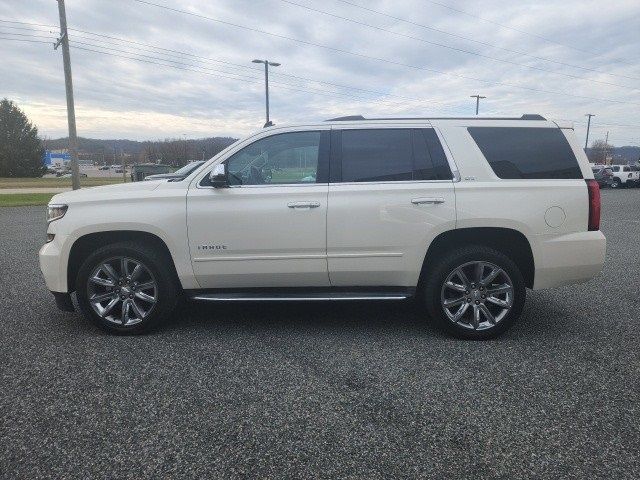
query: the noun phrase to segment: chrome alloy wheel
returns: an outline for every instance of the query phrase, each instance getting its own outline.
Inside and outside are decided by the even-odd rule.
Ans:
[[[496,265],[488,262],[480,261],[474,261],[463,264],[452,271],[446,278],[441,290],[441,305],[448,319],[452,322],[464,328],[475,330],[485,330],[493,327],[505,317],[513,306],[514,298],[513,282],[505,271]]]
[[[158,293],[157,282],[148,268],[140,261],[125,257],[113,257],[104,261],[93,270],[88,280],[87,289],[87,297],[91,306],[96,313],[108,321],[121,326],[131,326],[139,323],[151,313],[157,301]]]

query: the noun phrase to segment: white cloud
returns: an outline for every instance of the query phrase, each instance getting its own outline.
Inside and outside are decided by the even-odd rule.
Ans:
[[[458,1],[440,0],[454,7],[530,33],[525,34],[449,10],[425,0],[395,1],[349,1],[398,17],[493,45],[600,71],[595,72],[548,62],[467,41],[359,9],[336,0],[294,2],[430,41],[579,78],[503,63],[404,38],[317,13],[277,0],[185,0],[179,3],[160,0],[154,2],[230,22],[344,50],[448,73],[444,75],[333,51],[153,7],[130,0],[66,0],[70,27],[227,62],[221,63],[71,31],[71,38],[80,47],[172,65],[201,72],[186,71],[72,48],[72,60],[79,135],[101,138],[129,137],[137,139],[215,135],[242,135],[264,124],[263,70],[249,61],[256,57],[282,62],[271,74],[271,113],[276,123],[328,118],[336,115],[361,113],[369,116],[473,114],[472,93],[487,95],[480,109],[487,114],[535,113],[583,122],[585,113],[596,113],[592,138],[602,137],[609,128],[611,141],[616,145],[640,143],[640,128],[607,126],[601,124],[640,125],[638,90],[640,79],[639,3],[635,0],[621,0],[605,5],[595,0]],[[15,99],[45,136],[66,136],[64,84],[60,54],[49,45],[1,41],[0,95]],[[57,25],[56,2],[40,0],[19,3],[0,0],[0,19]],[[292,78],[284,73],[382,93],[348,89]],[[12,24],[0,23],[0,32],[35,34],[29,30],[7,29]],[[618,100],[625,103],[610,103],[576,96]],[[583,137],[585,125],[577,123],[577,134]],[[491,80],[502,86],[461,77]],[[47,35],[54,29],[41,28],[38,34]],[[592,82],[586,79],[618,84],[624,87]],[[558,95],[534,90],[556,91]]]

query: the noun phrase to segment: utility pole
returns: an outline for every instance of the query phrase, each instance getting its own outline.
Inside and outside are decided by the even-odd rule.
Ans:
[[[586,135],[585,146],[585,151],[588,147],[588,143],[590,127],[591,117],[595,116],[595,114],[593,114],[588,113],[588,114],[584,115],[588,117],[588,122]]]
[[[608,143],[609,131],[607,131],[606,136],[604,148],[604,164],[606,165],[608,164],[607,161]]]
[[[60,25],[60,37],[54,45],[54,49],[57,50],[58,46],[62,46],[66,93],[68,120],[70,162],[72,177],[72,189],[80,189],[78,158],[77,145],[77,137],[72,78],[66,16],[64,0],[57,0],[59,13]]]
[[[476,117],[479,113],[479,105],[480,99],[484,99],[488,97],[485,96],[477,95],[471,95],[470,98],[476,98],[476,113],[475,111]]]
[[[276,67],[282,64],[274,62],[270,62],[267,60],[262,60],[254,59],[251,63],[259,63],[264,64],[265,72],[265,83],[266,105],[266,122],[264,128],[274,125],[270,120],[269,115],[269,97],[268,74],[268,67],[271,66]]]
[[[183,133],[183,151],[184,165],[188,164],[187,163],[187,146],[186,133]]]
[[[123,148],[121,146],[122,169],[123,173],[123,183],[126,183],[126,158],[124,154]]]

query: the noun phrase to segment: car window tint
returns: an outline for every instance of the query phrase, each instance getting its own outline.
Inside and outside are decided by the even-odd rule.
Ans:
[[[306,183],[316,183],[319,149],[321,132],[317,131],[278,134],[258,140],[236,153],[227,160],[230,185],[252,185]]]
[[[434,166],[432,160],[425,136],[422,129],[414,129],[413,134],[414,171],[413,176],[413,180],[437,180],[437,174]]]
[[[434,129],[430,128],[421,130],[425,138],[435,170],[436,179],[443,180],[452,179],[452,174],[443,148]]]
[[[500,127],[469,127],[468,131],[489,163],[495,174],[501,179],[574,179],[583,178],[575,155],[560,129],[554,128]]]
[[[351,182],[400,181],[413,179],[413,157],[412,152],[411,129],[369,129],[367,130],[342,130],[342,182]]]

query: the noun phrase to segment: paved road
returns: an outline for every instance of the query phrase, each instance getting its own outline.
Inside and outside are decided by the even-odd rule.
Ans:
[[[640,478],[640,360],[639,349],[640,190],[605,191],[603,228],[610,242],[605,270],[598,278],[582,286],[530,293],[521,323],[497,341],[479,343],[455,341],[430,328],[412,306],[405,304],[343,304],[191,306],[168,329],[145,337],[115,337],[100,333],[76,315],[58,312],[40,277],[35,254],[44,237],[43,208],[0,208],[0,474],[6,478],[169,477],[247,478],[344,477],[373,479],[397,477],[444,478]]]

